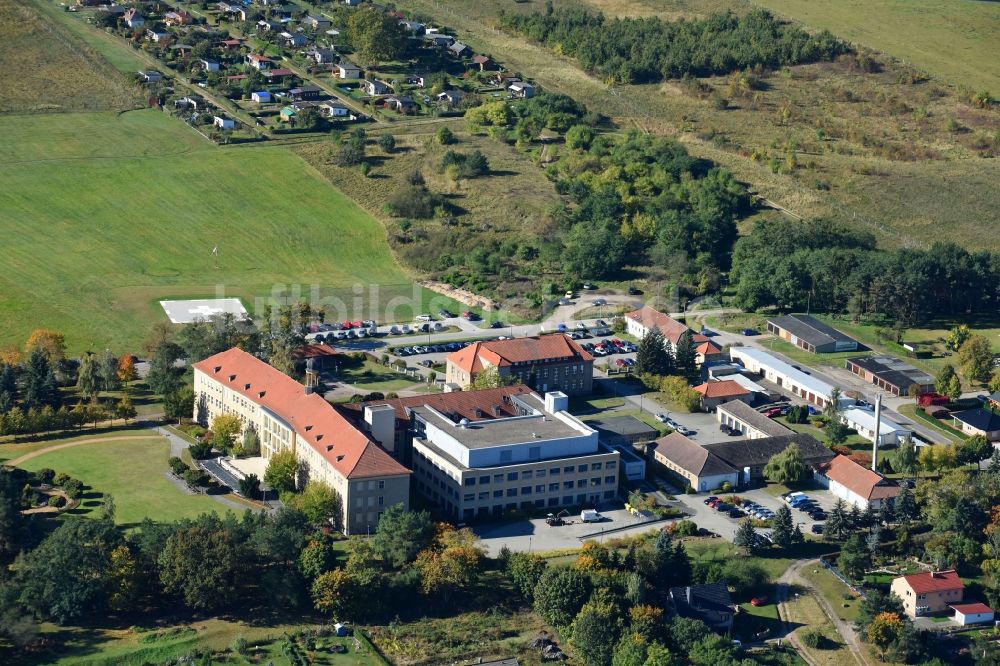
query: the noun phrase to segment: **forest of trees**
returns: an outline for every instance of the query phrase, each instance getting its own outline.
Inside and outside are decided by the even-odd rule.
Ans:
[[[983,251],[970,252],[952,243],[937,243],[927,250],[878,250],[873,235],[820,220],[801,222],[776,219],[758,222],[750,234],[740,238],[734,247],[730,282],[735,288],[737,306],[750,310],[771,306],[801,310],[808,308],[822,312],[846,312],[856,316],[884,317],[905,327],[923,323],[942,315],[962,316],[995,313],[1000,307],[1000,254]]]
[[[621,83],[647,83],[689,75],[698,76],[724,75],[734,71],[759,66],[772,69],[782,66],[830,60],[847,51],[849,47],[826,31],[811,35],[799,28],[779,21],[765,10],[754,10],[740,17],[730,13],[716,14],[704,19],[671,22],[656,18],[606,18],[603,14],[575,8],[553,10],[550,2],[546,12],[530,14],[506,13],[500,18],[503,26],[576,58],[585,69],[599,72],[605,77]]]

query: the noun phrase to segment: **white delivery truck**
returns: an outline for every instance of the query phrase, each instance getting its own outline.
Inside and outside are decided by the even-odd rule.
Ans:
[[[581,511],[580,517],[582,522],[597,522],[602,520],[602,516],[597,510],[591,509],[585,509]]]

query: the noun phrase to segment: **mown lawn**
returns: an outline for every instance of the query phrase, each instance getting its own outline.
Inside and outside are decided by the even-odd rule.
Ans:
[[[162,522],[194,517],[202,513],[222,511],[225,507],[203,494],[186,495],[165,476],[168,470],[169,445],[166,439],[154,440],[131,440],[96,443],[86,443],[41,455],[24,462],[21,467],[32,471],[47,467],[81,480],[86,488],[82,505],[69,513],[84,515],[96,514],[103,503],[103,496],[113,494],[116,508],[116,523],[133,527],[147,517]]]
[[[853,623],[857,618],[860,599],[851,594],[850,590],[844,584],[825,568],[818,564],[813,568],[803,569],[802,576],[813,586],[816,591],[826,599],[842,620]]]
[[[314,306],[325,305],[329,318],[412,320],[414,312],[461,308],[453,301],[416,287],[391,256],[382,226],[287,149],[267,146],[218,148],[165,114],[149,109],[123,114],[67,114],[0,118],[0,192],[0,231],[5,239],[3,273],[0,277],[0,343],[22,343],[33,328],[46,327],[64,331],[71,351],[110,347],[116,351],[135,351],[153,323],[166,320],[158,301],[164,298],[239,296],[253,313],[273,298],[309,299]],[[211,255],[218,245],[218,260]]]

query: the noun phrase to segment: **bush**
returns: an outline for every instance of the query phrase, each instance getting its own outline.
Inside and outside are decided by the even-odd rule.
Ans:
[[[390,134],[383,134],[379,136],[377,143],[380,148],[387,153],[393,153],[396,147],[396,142],[394,136]]]
[[[487,174],[489,170],[488,160],[481,151],[476,150],[469,154],[465,154],[454,151],[448,151],[444,156],[442,160],[441,167],[442,171],[448,170],[453,166],[456,178],[467,179],[475,178]]]
[[[48,506],[57,508],[61,508],[67,504],[66,498],[60,495],[53,495],[48,498]]]
[[[444,205],[444,200],[431,192],[424,186],[414,185],[408,185],[400,188],[390,195],[386,203],[386,207],[393,216],[420,219],[427,219],[433,217],[436,209],[439,205]]]
[[[34,473],[36,477],[40,483],[52,484],[56,474],[55,471],[49,468],[43,468]]]
[[[83,491],[83,486],[82,482],[76,479],[70,478],[62,484],[62,488],[71,499],[78,499],[82,497]]]
[[[53,484],[57,486],[62,486],[71,478],[68,474],[60,472],[61,473],[56,474],[53,480]]]
[[[200,441],[189,446],[189,452],[194,459],[203,459],[207,458],[211,455],[212,447],[210,443],[206,441]]]
[[[698,533],[698,527],[693,521],[687,520],[682,520],[673,524],[668,528],[673,535],[681,537],[686,536],[692,536]]]
[[[168,463],[173,473],[178,476],[181,476],[189,469],[187,464],[181,459],[177,457],[172,457],[168,459]]]
[[[208,484],[208,477],[202,470],[191,468],[183,472],[183,478],[185,482],[192,486],[204,486]]]
[[[455,143],[456,139],[452,131],[446,127],[440,127],[436,133],[435,137],[438,143],[442,145],[450,145]]]
[[[820,632],[816,630],[810,630],[803,632],[800,636],[803,643],[808,647],[815,649],[827,649],[829,645],[828,639]]]

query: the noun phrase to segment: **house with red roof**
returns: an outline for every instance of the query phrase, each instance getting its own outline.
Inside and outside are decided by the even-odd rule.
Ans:
[[[538,392],[562,391],[568,395],[586,395],[591,392],[593,381],[593,357],[566,334],[553,334],[532,337],[476,342],[447,356],[446,381],[461,388],[468,388],[480,373],[494,367],[504,380],[524,384]]]
[[[244,432],[252,428],[259,437],[262,456],[267,460],[279,451],[291,451],[300,462],[299,487],[311,480],[324,481],[342,497],[342,515],[334,517],[345,533],[352,534],[374,531],[383,510],[399,503],[408,509],[411,472],[347,419],[320,395],[251,354],[237,348],[232,348],[194,364],[195,420],[207,428],[218,415],[234,414],[242,421]]]
[[[704,383],[694,387],[693,390],[701,395],[701,407],[703,411],[712,412],[720,405],[735,400],[750,402],[753,396],[750,390],[733,380],[718,380]]]
[[[886,479],[881,475],[859,464],[846,456],[838,455],[837,457],[817,468],[816,480],[828,488],[834,495],[863,510],[867,508],[880,509],[883,503],[894,499],[900,493],[900,488],[893,482]]]
[[[904,612],[912,618],[948,611],[949,606],[961,602],[964,594],[964,584],[955,570],[944,570],[901,576],[894,579],[890,591],[902,600]]]
[[[990,623],[994,621],[994,610],[982,602],[974,602],[976,603],[954,604],[949,607],[954,611],[953,619],[958,625],[965,626],[973,624]]]
[[[720,347],[713,342],[707,337],[690,329],[684,324],[648,306],[644,306],[636,310],[625,314],[626,331],[631,335],[640,339],[654,329],[658,329],[665,339],[665,346],[672,355],[675,351],[677,343],[684,333],[690,331],[696,350],[697,359],[699,364],[723,359],[724,355]]]

